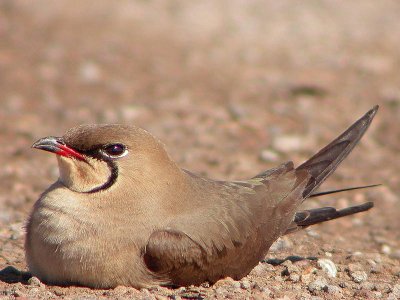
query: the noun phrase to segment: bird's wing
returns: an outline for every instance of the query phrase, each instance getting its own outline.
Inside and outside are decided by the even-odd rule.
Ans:
[[[310,181],[303,193],[304,199],[308,198],[312,193],[315,190],[335,171],[338,166],[350,153],[360,140],[367,130],[378,110],[379,106],[375,106],[352,125],[338,137],[305,162],[296,168],[299,170],[307,170],[311,176]]]
[[[208,193],[197,193],[209,198],[196,199],[210,204],[198,208],[194,207],[191,213],[180,217],[172,223],[170,227],[154,232],[149,239],[144,256],[145,261],[149,269],[158,274],[165,274],[173,283],[181,285],[199,283],[206,281],[214,282],[222,277],[228,276],[239,278],[247,274],[263,256],[275,239],[285,231],[292,220],[297,206],[301,201],[301,195],[310,176],[305,172],[293,170],[293,163],[287,163],[268,172],[263,173],[248,181],[238,182],[224,182],[210,181],[208,185]]]

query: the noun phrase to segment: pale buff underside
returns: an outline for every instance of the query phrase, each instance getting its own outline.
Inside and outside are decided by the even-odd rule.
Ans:
[[[57,157],[60,173],[60,179],[61,183],[71,190],[77,192],[88,192],[101,186],[108,181],[111,175],[111,171],[107,164],[103,161],[98,160],[93,158],[87,157],[87,162],[69,158],[57,155]]]

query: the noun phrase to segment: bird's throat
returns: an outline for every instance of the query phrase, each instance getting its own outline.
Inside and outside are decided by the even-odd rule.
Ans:
[[[110,186],[116,172],[107,162],[95,159],[89,159],[86,161],[82,161],[61,156],[57,156],[60,175],[60,182],[71,190],[82,193],[87,193],[97,191]]]

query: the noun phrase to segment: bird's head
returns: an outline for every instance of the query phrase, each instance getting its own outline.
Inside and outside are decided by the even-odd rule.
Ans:
[[[176,167],[169,157],[162,144],[145,130],[133,126],[117,125],[81,125],[68,130],[63,137],[49,137],[43,138],[34,143],[32,147],[57,154],[60,174],[60,182],[73,191],[84,193],[92,193],[107,190],[118,185],[124,180],[126,184],[139,186],[154,180],[161,175],[160,170],[167,171]]]

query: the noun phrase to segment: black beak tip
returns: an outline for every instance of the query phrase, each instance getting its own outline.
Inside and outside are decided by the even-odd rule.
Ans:
[[[38,140],[34,143],[32,144],[31,148],[48,151],[53,152],[57,151],[58,147],[59,144],[62,143],[60,138],[56,137],[53,137],[49,136],[51,137],[46,137]]]

